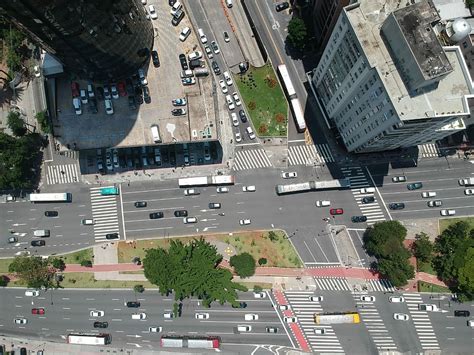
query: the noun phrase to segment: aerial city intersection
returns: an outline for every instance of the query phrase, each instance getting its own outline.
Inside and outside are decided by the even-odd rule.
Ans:
[[[470,13],[461,0],[450,13],[447,0],[426,0],[403,3],[393,0],[333,1],[334,11],[326,9],[325,1],[295,2],[220,0],[118,0],[108,5],[87,3],[71,8],[56,0],[24,0],[0,4],[3,26],[1,40],[10,59],[1,63],[11,75],[2,90],[0,238],[1,277],[0,354],[91,354],[109,352],[151,354],[159,352],[273,354],[293,353],[400,354],[471,354],[474,347],[473,284],[472,279],[474,188],[473,134],[469,98],[474,92],[471,77]]]

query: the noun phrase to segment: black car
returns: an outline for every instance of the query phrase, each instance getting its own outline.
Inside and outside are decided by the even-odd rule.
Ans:
[[[169,6],[173,6],[176,2],[178,0],[168,0]]]
[[[128,101],[129,107],[131,110],[135,110],[137,109],[135,96],[128,96]]]
[[[110,234],[106,234],[106,239],[110,240],[113,239],[118,239],[119,237],[118,233],[108,233]]]
[[[141,304],[139,303],[141,302],[135,301],[129,301],[125,303],[128,308],[139,308]]]
[[[184,9],[180,9],[174,14],[171,22],[173,26],[178,26],[182,19],[184,18],[185,14],[183,10]]]
[[[96,95],[99,100],[104,100],[104,91],[103,87],[100,87],[100,86],[96,88]]]
[[[93,327],[96,328],[108,328],[108,322],[95,321],[93,324]]]
[[[219,209],[221,208],[221,204],[219,203],[209,203],[208,205],[209,209]]]
[[[197,68],[201,68],[205,66],[205,62],[202,60],[199,59],[189,60],[189,68],[193,70]]]
[[[31,246],[37,247],[44,246],[46,245],[44,244],[46,244],[44,240],[34,240],[31,242]]]
[[[186,56],[185,54],[180,54],[179,57],[180,62],[182,70],[188,70],[189,68]]]
[[[358,223],[365,222],[367,221],[367,217],[365,216],[353,216],[352,215],[351,220],[353,223]]]
[[[454,312],[454,316],[457,317],[468,317],[470,316],[470,312],[467,310],[455,310]]]
[[[144,86],[143,89],[143,96],[145,103],[149,104],[150,102],[151,104],[151,98],[148,87],[146,86]]]
[[[240,110],[239,113],[240,118],[243,123],[246,123],[247,122],[247,118],[244,110]]]
[[[275,8],[277,12],[281,12],[282,11],[289,8],[289,6],[290,6],[288,2],[284,2],[276,4]]]
[[[58,211],[45,211],[45,213],[44,213],[46,217],[54,217],[58,216]]]
[[[362,203],[365,204],[371,203],[375,201],[375,198],[373,196],[370,196],[362,198]]]
[[[143,201],[138,201],[134,203],[134,205],[136,208],[140,208],[147,207],[147,202]]]
[[[173,109],[171,112],[173,116],[179,116],[184,115],[186,114],[186,110],[182,108],[176,108],[177,109]]]
[[[157,212],[153,213],[150,213],[149,216],[150,219],[159,219],[164,217],[164,216],[163,212]]]
[[[400,210],[405,208],[405,204],[403,203],[390,203],[389,205],[389,209],[394,210]]]
[[[153,50],[151,53],[151,55],[154,67],[159,67],[160,65],[160,63],[158,53],[156,50]]]
[[[89,98],[88,102],[89,106],[89,109],[91,113],[96,114],[98,113],[97,102],[98,101],[94,98]]]
[[[177,217],[187,217],[188,215],[188,211],[186,210],[178,210],[174,211],[174,216]]]
[[[220,70],[219,66],[216,61],[212,61],[211,65],[213,70],[216,75],[220,75],[221,74],[221,70]]]

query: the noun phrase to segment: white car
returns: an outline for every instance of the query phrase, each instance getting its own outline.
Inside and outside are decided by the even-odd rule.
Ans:
[[[437,193],[432,191],[428,191],[430,192],[422,192],[421,195],[423,198],[427,198],[436,197]]]
[[[320,200],[316,201],[316,206],[319,207],[327,207],[331,205],[331,202],[327,200]]]
[[[231,190],[227,187],[217,187],[216,190],[217,193],[227,193]]]
[[[112,101],[113,100],[107,99],[105,101],[104,99],[105,109],[105,110],[108,115],[112,115],[114,112]]]
[[[138,69],[138,74],[140,81],[141,85],[145,85],[144,86],[148,84],[145,74],[143,69]]]
[[[146,313],[142,313],[144,312],[140,313],[136,313],[132,314],[132,317],[130,317],[134,320],[145,320],[147,317]]]
[[[80,96],[82,104],[87,104],[88,102],[88,97],[86,93],[86,90],[85,89],[81,89],[80,92]]]
[[[235,105],[231,97],[231,95],[226,95],[226,100],[228,107],[229,110],[233,110],[235,109]]]
[[[162,327],[154,326],[150,327],[149,328],[149,332],[152,333],[161,333],[162,331]]]
[[[375,193],[375,188],[373,187],[369,187],[365,188],[361,188],[360,190],[360,194],[366,194]]]
[[[401,313],[395,313],[394,312],[393,317],[395,320],[408,321],[409,319],[409,315]]]
[[[235,132],[235,139],[237,143],[240,143],[242,141],[242,137],[240,133],[241,132]]]
[[[231,77],[228,71],[225,71],[223,74],[227,85],[229,86],[233,85],[233,82]]]
[[[111,90],[112,98],[116,100],[119,99],[120,95],[119,97],[119,92],[118,92],[116,84],[112,84],[110,88]]]
[[[200,193],[199,191],[193,188],[189,188],[191,189],[185,189],[184,191],[184,195],[186,196],[195,195],[199,195]]]
[[[141,0],[141,2],[144,6],[145,5],[147,4],[147,0]]]
[[[231,118],[233,126],[237,127],[239,125],[239,121],[236,113],[234,112],[232,113],[231,114]]]
[[[183,223],[186,224],[198,223],[196,222],[198,221],[196,217],[184,217],[183,219]]]
[[[188,27],[184,27],[181,32],[179,36],[179,40],[183,42],[188,38],[191,32],[191,29]]]
[[[456,214],[456,211],[452,209],[442,209],[440,212],[441,216],[452,216]]]
[[[25,318],[15,318],[14,321],[15,324],[27,324],[28,322],[29,321]]]
[[[253,320],[258,320],[259,318],[258,314],[246,314],[245,313],[244,318],[246,321]]]
[[[246,129],[248,135],[251,140],[255,139],[256,137],[256,136],[251,127],[249,125]]]
[[[250,332],[252,329],[252,327],[248,325],[238,325],[237,328],[238,331],[241,332]]]
[[[373,302],[375,301],[375,297],[374,296],[364,295],[360,297],[360,300],[364,302]]]
[[[7,195],[5,198],[5,202],[14,202],[16,199],[17,198],[11,195]]]
[[[199,36],[202,44],[206,44],[208,41],[208,40],[205,34],[204,33],[203,29],[199,28],[198,31]]]
[[[253,185],[245,186],[246,185],[242,186],[242,191],[245,192],[255,192],[256,190],[256,186]]]
[[[283,179],[287,179],[296,178],[297,176],[297,172],[282,172],[281,176],[282,176]]]
[[[264,292],[254,292],[254,298],[266,298],[266,293]]]
[[[214,54],[219,54],[220,52],[220,50],[216,42],[214,41],[213,42],[212,40],[211,45],[212,50],[213,48]]]
[[[240,225],[247,225],[251,224],[251,220],[249,219],[241,219],[239,222]]]
[[[104,312],[104,311],[97,310],[94,310],[90,311],[90,317],[103,317],[105,313]]]
[[[407,180],[406,176],[396,176],[392,177],[392,182],[396,183],[401,182],[406,182]]]
[[[223,93],[224,94],[228,93],[228,89],[224,81],[225,80],[219,80],[219,84]]]
[[[149,8],[149,13],[152,19],[157,19],[158,17],[158,16],[155,9],[154,5],[149,5],[148,10]]]
[[[213,58],[213,54],[212,51],[209,46],[205,45],[207,46],[204,46],[205,51],[209,59],[212,59]]]
[[[193,51],[195,52],[191,52],[188,56],[188,59],[189,61],[199,59],[201,59],[203,54],[202,53],[201,51]]]
[[[400,296],[390,296],[389,298],[389,302],[394,303],[404,303],[405,301],[404,297]]]
[[[310,301],[315,302],[319,302],[323,301],[324,297],[323,299],[323,296],[310,296],[309,299]]]
[[[474,189],[465,189],[464,192],[465,195],[474,195]]]
[[[297,317],[284,317],[284,321],[287,323],[296,323],[297,321]]]
[[[182,4],[178,1],[171,7],[170,14],[173,16],[175,16],[178,11],[182,8]]]
[[[280,312],[281,311],[285,311],[290,309],[290,305],[286,304],[287,305],[279,305]]]
[[[73,105],[76,115],[81,115],[82,113],[81,104],[81,100],[78,98],[73,98]]]
[[[40,294],[39,290],[26,290],[25,292],[25,296],[34,297],[38,297]]]
[[[194,85],[196,83],[196,79],[193,77],[189,78],[185,78],[181,79],[183,85],[187,86],[190,85]]]
[[[209,313],[196,313],[195,316],[196,319],[209,319],[210,315],[209,317]]]
[[[241,105],[241,101],[237,93],[235,91],[232,95],[236,105],[239,106]]]

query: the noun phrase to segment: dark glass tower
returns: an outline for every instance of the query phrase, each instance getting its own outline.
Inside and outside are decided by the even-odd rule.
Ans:
[[[26,33],[43,48],[61,61],[67,70],[76,74],[83,79],[99,80],[109,80],[120,79],[136,73],[137,69],[144,64],[153,45],[154,30],[151,21],[146,19],[143,7],[137,0],[6,0],[0,2],[0,12]]]

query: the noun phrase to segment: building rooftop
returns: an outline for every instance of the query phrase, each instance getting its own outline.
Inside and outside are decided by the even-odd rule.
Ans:
[[[449,20],[459,18],[464,18],[472,16],[469,10],[466,6],[465,0],[432,0],[436,8],[437,9],[442,20]]]
[[[439,81],[439,85],[435,89],[411,97],[393,61],[389,51],[381,37],[381,27],[388,15],[398,10],[406,8],[407,2],[396,0],[359,0],[359,6],[345,7],[346,15],[354,30],[371,67],[377,70],[391,99],[398,116],[402,119],[412,119],[446,115],[450,113],[462,113],[467,114],[469,110],[465,105],[464,95],[469,95],[472,87],[470,77],[464,72],[468,69],[463,66],[462,55],[457,48],[445,48],[445,55],[450,64],[452,71]],[[406,37],[411,37],[411,41],[416,41],[416,37],[413,33]],[[410,27],[405,27],[404,32],[408,31]],[[423,35],[424,30],[417,35]],[[440,59],[432,58],[436,61]]]

